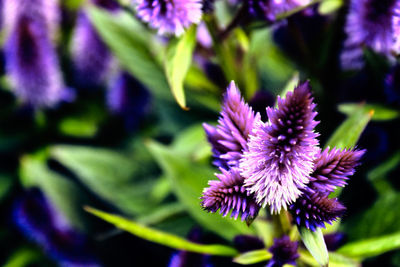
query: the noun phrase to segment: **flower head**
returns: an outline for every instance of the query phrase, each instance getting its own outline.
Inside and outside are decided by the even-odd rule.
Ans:
[[[325,222],[330,224],[334,221],[343,216],[346,209],[336,198],[330,198],[325,194],[321,194],[317,192],[313,193],[306,192],[293,204],[289,207],[295,219],[296,224],[300,226],[304,226],[308,229],[315,231],[317,227],[321,227],[325,228]]]
[[[400,53],[400,0],[352,0],[350,4],[350,9],[347,17],[346,28],[347,38],[344,44],[344,50],[341,56],[342,66],[347,69],[357,69],[363,67],[362,54],[362,48],[365,46],[377,52],[388,56],[394,53]]]
[[[196,24],[200,22],[202,14],[202,0],[134,0],[135,5],[136,3],[137,14],[142,20],[148,23],[152,28],[157,29],[160,35],[167,34],[173,34],[177,36],[183,34],[184,30],[192,24]]]
[[[267,267],[281,267],[285,265],[285,264],[289,264],[296,265],[295,260],[300,257],[297,251],[298,247],[298,242],[292,242],[288,236],[282,236],[284,237],[274,239],[274,244],[267,250],[273,254],[272,259],[268,262]]]
[[[257,18],[271,20],[269,21],[273,21],[276,19],[277,15],[282,14],[289,11],[301,6],[305,6],[311,2],[311,0],[247,0],[246,3],[248,6],[250,14]]]
[[[221,112],[221,116],[218,121],[219,125],[215,128],[207,124],[203,124],[208,140],[211,144],[215,160],[214,164],[219,167],[227,168],[234,166],[238,166],[239,160],[242,156],[243,151],[247,150],[247,143],[248,137],[252,130],[254,123],[260,119],[260,115],[254,113],[251,107],[244,102],[234,82],[232,81],[229,86],[225,95]]]
[[[22,101],[26,102],[34,106],[51,106],[68,96],[67,91],[64,85],[56,52],[54,47],[50,39],[49,33],[44,26],[44,22],[38,18],[34,18],[30,15],[28,10],[21,10],[24,12],[19,13],[12,28],[5,45],[5,50],[6,70],[12,86],[16,93]]]
[[[313,169],[313,162],[319,150],[318,145],[317,134],[313,131],[318,122],[314,120],[317,112],[313,111],[315,105],[312,101],[309,84],[306,82],[297,86],[294,91],[287,94],[285,99],[278,98],[277,102],[278,104],[278,109],[267,108],[267,114],[269,119],[269,123],[257,122],[249,139],[248,146],[248,151],[245,151],[240,162],[241,176],[246,177],[245,185],[250,192],[255,194],[258,203],[264,206],[269,205],[272,213],[279,212],[281,208],[287,209],[287,205],[295,201],[301,194],[303,189],[309,181],[309,176]]]
[[[310,183],[308,186],[309,189],[323,193],[329,193],[334,191],[338,187],[344,187],[349,176],[353,175],[355,171],[355,167],[359,165],[359,162],[366,150],[352,150],[344,149],[342,150],[334,148],[330,151],[327,147],[323,152],[319,152],[314,162],[314,169],[310,177]]]
[[[230,212],[232,217],[236,219],[241,215],[241,219],[250,222],[256,217],[260,208],[256,203],[253,195],[248,192],[243,185],[244,179],[237,168],[232,168],[228,171],[220,167],[222,174],[215,174],[219,180],[213,180],[209,181],[209,187],[204,189],[202,199],[202,203],[203,208],[210,212],[216,212],[218,209],[222,215],[225,216]]]

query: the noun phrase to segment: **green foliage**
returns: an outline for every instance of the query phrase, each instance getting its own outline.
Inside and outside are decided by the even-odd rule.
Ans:
[[[26,248],[21,248],[14,252],[7,261],[7,262],[2,265],[4,267],[19,267],[30,266],[40,259],[40,254],[36,251],[32,249]]]
[[[352,113],[336,130],[327,142],[325,146],[333,148],[333,147],[342,148],[351,148],[355,146],[363,131],[368,123],[371,119],[374,113],[374,110],[366,108],[363,104],[361,104],[354,108]]]
[[[13,184],[13,178],[11,175],[3,173],[1,173],[0,176],[0,201],[5,197],[6,197],[10,190]]]
[[[337,251],[344,255],[355,258],[359,258],[364,259],[364,258],[376,256],[392,250],[399,249],[400,247],[400,232],[399,232],[388,235],[369,239],[368,239],[346,244]]]
[[[325,0],[321,2],[318,8],[319,13],[322,15],[327,15],[332,13],[336,11],[343,6],[343,0]]]
[[[361,263],[354,259],[350,258],[349,258],[338,253],[333,252],[329,252],[329,266],[332,267],[360,267]],[[321,266],[311,255],[308,251],[302,250],[300,248],[299,252],[300,256],[299,260],[307,264],[307,266],[317,267]]]
[[[307,249],[318,263],[322,266],[328,266],[329,258],[328,252],[323,236],[322,232],[320,228],[318,228],[314,231],[312,231],[304,227],[300,227],[299,230],[301,238],[303,242]]]
[[[183,86],[186,74],[191,64],[193,51],[196,43],[196,26],[191,26],[185,33],[181,38],[170,41],[169,46],[168,44],[165,64],[165,68],[168,81],[173,94],[177,102],[183,109],[187,109],[186,104],[184,90]]]
[[[390,108],[386,106],[379,104],[369,104],[349,103],[345,103],[347,104],[342,104],[338,106],[338,110],[343,113],[349,116],[354,113],[357,112],[358,109],[362,108],[367,112],[371,112],[369,111],[373,110],[373,114],[371,120],[374,121],[381,121],[392,120],[398,118],[400,114],[400,111],[395,109]]]
[[[158,230],[143,226],[134,222],[118,216],[110,214],[91,208],[87,207],[86,210],[96,216],[106,221],[115,225],[115,226],[141,238],[179,250],[182,250],[199,253],[222,256],[233,256],[237,255],[237,251],[230,247],[222,245],[205,245],[194,243],[174,235],[160,231]]]
[[[266,249],[259,249],[261,250],[256,250],[243,253],[233,259],[234,262],[243,265],[247,265],[259,263],[265,261],[266,261],[272,258],[272,254]]]

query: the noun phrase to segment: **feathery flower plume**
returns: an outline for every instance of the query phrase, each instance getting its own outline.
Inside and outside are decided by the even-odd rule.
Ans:
[[[310,176],[310,181],[308,188],[315,191],[328,194],[333,191],[338,187],[344,187],[349,176],[353,175],[355,171],[355,167],[357,167],[361,158],[365,152],[365,150],[352,150],[344,149],[342,150],[334,148],[331,150],[328,148],[318,154],[314,163],[314,170]]]
[[[259,204],[264,206],[269,205],[272,213],[276,212],[279,213],[281,208],[286,209],[288,204],[292,203],[299,197],[309,181],[309,176],[313,169],[313,162],[319,150],[318,146],[317,133],[314,133],[314,127],[319,123],[313,119],[317,114],[314,110],[315,106],[310,91],[309,83],[305,82],[297,86],[293,92],[289,92],[283,100],[279,96],[277,100],[278,105],[278,109],[267,108],[267,113],[269,120],[268,124],[258,120],[249,138],[248,147],[248,151],[245,151],[240,162],[241,175],[246,178],[245,185],[250,193],[254,193]]]
[[[347,34],[347,38],[344,44],[344,49],[341,56],[342,66],[346,69],[358,69],[364,65],[362,58],[363,53],[362,48],[367,47],[379,53],[389,56],[394,53],[400,53],[400,0],[352,0],[350,4],[350,9],[347,18],[345,30]]]
[[[329,198],[328,195],[319,193],[320,192],[312,193],[306,192],[293,204],[289,207],[295,219],[296,224],[300,226],[304,226],[308,229],[315,231],[317,227],[321,227],[325,228],[325,222],[330,224],[334,221],[343,216],[346,209],[336,198]]]
[[[16,93],[23,101],[35,106],[51,106],[68,96],[67,91],[64,85],[56,52],[45,25],[44,17],[38,16],[32,16],[31,11],[26,9],[30,5],[21,5],[21,8],[13,11],[14,14],[6,14],[6,16],[16,16],[15,23],[11,26],[9,35],[4,48],[5,52],[6,70],[12,86]]]
[[[53,207],[39,190],[35,189],[27,192],[16,201],[13,207],[13,212],[12,216],[15,223],[18,228],[24,235],[43,248],[44,251],[62,266],[100,266],[96,258],[92,253],[87,239],[71,227],[62,215]]]
[[[272,259],[268,262],[267,267],[281,267],[285,265],[286,264],[296,265],[296,259],[300,257],[297,251],[298,247],[298,242],[292,242],[288,236],[284,236],[280,238],[276,238],[275,237],[273,245],[267,250],[273,254]]]
[[[239,160],[242,156],[243,151],[247,150],[247,139],[252,130],[254,123],[260,119],[260,115],[254,113],[251,107],[247,104],[243,100],[238,89],[233,81],[230,84],[224,97],[222,108],[221,115],[218,121],[219,125],[215,128],[205,123],[203,124],[208,140],[211,144],[214,157],[214,165],[227,169],[233,166],[238,166]]]
[[[134,0],[133,1],[136,7],[138,17],[149,24],[153,28],[158,30],[158,34],[162,35],[167,34],[174,34],[175,36],[179,36],[184,33],[185,29],[189,27],[192,24],[196,24],[200,22],[202,14],[202,0]]]
[[[76,26],[72,38],[72,59],[74,67],[76,81],[80,86],[91,87],[101,85],[105,80],[112,63],[112,55],[105,43],[101,39],[88,17],[86,10],[81,10],[78,15]],[[119,10],[118,4],[112,0],[92,0],[93,4],[106,9],[115,13]]]
[[[232,168],[228,171],[220,167],[222,174],[215,174],[219,180],[213,180],[209,181],[209,187],[204,189],[201,203],[204,209],[210,212],[216,212],[218,209],[222,215],[225,216],[231,211],[231,217],[237,219],[240,215],[242,220],[245,220],[249,223],[256,217],[260,208],[255,201],[254,196],[247,191],[243,185],[244,179],[237,168]]]

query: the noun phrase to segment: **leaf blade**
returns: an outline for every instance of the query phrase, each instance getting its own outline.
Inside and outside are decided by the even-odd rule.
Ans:
[[[328,252],[323,236],[322,232],[320,228],[317,228],[316,231],[312,231],[304,227],[300,227],[299,231],[302,240],[307,249],[318,263],[322,266],[327,266],[329,261],[329,256]]]

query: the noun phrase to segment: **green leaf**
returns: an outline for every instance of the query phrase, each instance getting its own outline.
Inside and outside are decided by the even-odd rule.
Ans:
[[[175,39],[170,42],[167,48],[167,54],[165,64],[165,69],[168,81],[173,94],[177,102],[183,109],[187,109],[183,85],[184,83],[185,77],[191,64],[193,51],[196,43],[196,31],[197,27],[194,25],[190,27],[180,39]]]
[[[355,146],[363,131],[367,125],[374,113],[374,111],[370,109],[366,109],[364,105],[360,104],[355,108],[353,112],[336,130],[327,142],[326,145],[332,148],[334,147],[341,148],[350,148]]]
[[[156,97],[166,99],[172,98],[168,92],[168,83],[161,66],[157,61],[149,46],[151,36],[147,34],[143,27],[139,23],[135,21],[133,17],[125,11],[121,11],[116,15],[92,6],[88,10],[90,19],[103,40],[108,46],[124,68],[150,89]]]
[[[3,173],[1,173],[0,176],[0,201],[5,197],[6,197],[11,188],[13,184],[13,177],[10,175]]]
[[[398,167],[400,163],[400,151],[397,151],[396,153],[376,167],[370,171],[368,172],[367,177],[373,184],[375,188],[381,195],[394,191],[393,187],[386,179],[389,173],[396,169],[396,167]]]
[[[319,5],[318,10],[321,15],[327,15],[334,12],[340,8],[343,4],[343,0],[323,0]]]
[[[71,224],[80,229],[84,228],[84,213],[82,213],[81,207],[83,203],[87,203],[87,200],[82,196],[86,195],[69,179],[49,169],[46,164],[46,154],[35,154],[37,155],[22,156],[20,163],[20,175],[22,184],[26,187],[39,187],[43,192],[63,215],[66,217]]]
[[[141,166],[142,162],[129,157],[127,155],[106,149],[81,146],[75,146],[61,145],[52,147],[50,151],[53,158],[72,171],[82,183],[84,183],[92,191],[103,199],[111,203],[126,213],[131,215],[148,213],[156,205],[149,196],[152,191],[154,183],[152,179],[142,182],[135,181],[134,176],[142,169],[150,166]]]
[[[362,108],[364,108],[366,112],[373,110],[374,112],[372,117],[371,120],[376,121],[381,121],[392,120],[398,118],[400,115],[400,111],[388,107],[380,104],[363,104]],[[360,104],[358,103],[348,103],[344,104],[340,104],[338,107],[338,110],[343,113],[349,116],[355,112],[360,108]]]
[[[347,244],[340,248],[338,252],[344,255],[355,258],[359,258],[364,259],[364,258],[376,256],[392,250],[399,249],[400,247],[400,231],[392,234],[375,238],[367,239]]]
[[[252,228],[248,228],[245,223],[236,221],[228,218],[224,218],[219,214],[208,213],[201,208],[199,198],[202,194],[203,189],[207,186],[208,179],[214,179],[214,174],[215,170],[204,164],[192,162],[187,154],[172,147],[168,147],[154,141],[150,141],[146,144],[149,150],[163,170],[165,175],[170,179],[172,189],[181,203],[185,205],[187,210],[192,217],[206,228],[216,233],[229,240],[238,234],[250,234],[253,232]]]
[[[70,118],[66,118],[60,122],[59,126],[59,130],[64,134],[72,136],[83,137],[93,137],[96,133],[98,129],[98,122],[91,120],[83,120],[79,118],[75,118],[71,117]]]
[[[163,205],[156,209],[151,213],[138,218],[137,221],[144,224],[149,225],[154,225],[159,223],[171,217],[184,212],[186,210],[183,204],[182,204],[178,202],[174,202],[176,203],[167,204]]]
[[[1,266],[6,267],[20,267],[29,266],[33,265],[33,263],[39,260],[40,256],[39,252],[36,251],[31,249],[25,248],[21,248],[12,254],[8,260]]]
[[[300,233],[301,238],[304,244],[308,250],[318,263],[322,266],[327,266],[329,261],[329,257],[328,252],[323,236],[322,232],[320,228],[317,228],[316,231],[312,231],[304,227],[300,227],[299,231]]]
[[[109,214],[105,212],[91,208],[87,207],[85,210],[102,219],[114,225],[119,228],[139,237],[149,241],[164,245],[174,249],[187,251],[211,255],[224,256],[235,256],[238,252],[233,248],[227,246],[214,244],[210,245],[205,245],[194,243],[177,236],[164,232],[141,225],[116,215]]]
[[[285,98],[287,93],[290,92],[292,92],[297,85],[299,84],[300,80],[300,76],[298,71],[296,71],[293,75],[291,79],[287,82],[284,88],[280,94],[280,95],[281,98]]]
[[[349,258],[340,254],[333,252],[329,252],[329,267],[360,267],[361,263],[354,259]],[[317,267],[321,265],[312,257],[312,255],[308,253],[310,252],[300,249],[299,252],[300,256],[299,261],[300,261],[307,264],[307,266]]]
[[[266,261],[272,258],[272,254],[266,249],[262,249],[260,250],[256,250],[243,253],[233,259],[233,262],[240,264],[245,265],[255,264],[261,262]]]

